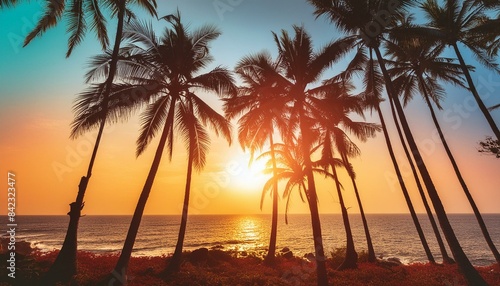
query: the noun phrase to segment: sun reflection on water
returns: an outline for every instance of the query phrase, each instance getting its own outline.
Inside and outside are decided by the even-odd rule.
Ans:
[[[236,228],[235,233],[238,238],[239,243],[238,248],[240,251],[244,250],[255,249],[263,246],[261,241],[262,231],[262,227],[256,220],[251,217],[244,217],[239,220]]]

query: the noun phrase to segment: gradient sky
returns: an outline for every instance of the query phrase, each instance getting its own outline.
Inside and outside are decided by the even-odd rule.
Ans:
[[[85,88],[83,77],[89,57],[100,52],[94,36],[90,33],[69,59],[65,58],[67,39],[64,22],[33,41],[28,47],[22,48],[22,41],[41,14],[40,0],[0,11],[0,57],[1,63],[0,92],[0,177],[4,176],[6,183],[7,171],[14,171],[17,181],[17,214],[66,214],[69,205],[75,198],[80,177],[85,174],[96,132],[89,133],[75,140],[69,140],[69,125],[72,119],[72,106],[75,96]],[[266,49],[276,55],[271,31],[290,30],[293,24],[304,25],[312,36],[316,49],[341,35],[323,18],[314,19],[312,7],[303,1],[197,0],[173,0],[159,2],[158,15],[163,16],[180,10],[184,21],[194,28],[213,23],[223,31],[222,36],[213,43],[211,50],[215,59],[213,66],[220,65],[232,68],[243,56]],[[139,124],[136,116],[127,123],[108,126],[102,142],[86,196],[84,214],[132,214],[150,165],[158,141],[153,141],[143,156],[135,158],[135,140],[138,135]],[[251,169],[247,167],[249,154],[244,154],[236,140],[230,148],[224,140],[213,137],[206,169],[193,177],[192,214],[270,213],[270,199],[267,200],[263,210],[259,209],[261,189],[266,177],[258,172],[263,164],[258,162]],[[500,160],[476,152],[478,141],[491,134],[485,121],[468,93],[458,88],[447,87],[448,96],[439,115],[439,119],[467,183],[480,209],[487,214],[500,212]],[[360,145],[362,156],[351,161],[356,169],[361,194],[367,213],[406,213],[407,209],[397,183],[382,134],[378,134],[376,138]],[[444,152],[436,136],[430,117],[421,99],[417,97],[407,107],[409,121],[447,211],[455,213],[467,213],[471,211]],[[165,156],[155,182],[145,214],[180,214],[186,169],[186,153],[181,143],[175,147],[172,163]],[[478,66],[473,77],[488,106],[500,103],[500,76]],[[332,182],[318,178],[321,213],[339,213],[339,207]],[[417,211],[422,212],[423,208],[395,137],[392,135]],[[359,212],[346,175],[342,170],[341,177],[345,187],[346,202],[352,212]],[[307,213],[307,207],[295,194],[290,212]],[[153,21],[159,35],[166,23]],[[342,62],[327,73],[334,74],[342,70]],[[500,109],[492,113],[496,122],[500,124]],[[208,101],[220,110],[220,102],[214,98]],[[378,122],[378,118],[367,115],[367,121]],[[109,31],[112,36],[114,21],[109,21]],[[466,54],[469,63],[477,65],[470,55]],[[7,188],[5,183],[1,193],[5,199]],[[147,18],[143,11],[138,11],[139,18]],[[387,112],[386,121],[392,121]],[[0,214],[7,213],[2,206]]]

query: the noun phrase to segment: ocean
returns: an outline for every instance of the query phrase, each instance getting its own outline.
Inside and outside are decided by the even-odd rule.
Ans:
[[[270,230],[270,215],[194,215],[189,217],[184,247],[185,251],[204,247],[208,248],[220,247],[224,250],[233,250],[251,252],[263,252],[267,248]],[[368,214],[367,218],[371,233],[376,255],[383,258],[397,257],[404,263],[426,262],[426,257],[411,219],[408,214]],[[125,239],[131,216],[85,216],[80,219],[79,238],[79,250],[101,253],[119,252]],[[157,216],[144,216],[135,245],[133,256],[152,256],[170,254],[174,251],[180,220],[180,216],[159,215]],[[44,251],[60,248],[64,239],[69,218],[68,216],[16,216],[18,226],[16,235],[18,240],[24,240]],[[493,264],[494,259],[485,242],[474,216],[470,214],[450,214],[449,218],[463,249],[473,264],[479,266]],[[309,214],[295,214],[289,216],[289,225],[285,224],[283,214],[279,218],[277,245],[278,251],[287,246],[297,257],[314,251]],[[334,249],[345,246],[345,234],[340,214],[321,215],[325,253],[329,253]],[[366,250],[366,243],[361,220],[359,214],[351,214],[350,218],[357,251]],[[419,218],[436,261],[441,261],[439,249],[426,215],[420,214]],[[500,214],[485,214],[484,218],[496,246],[500,248]]]

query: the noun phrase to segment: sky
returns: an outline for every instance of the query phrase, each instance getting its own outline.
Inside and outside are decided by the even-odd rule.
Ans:
[[[16,174],[16,212],[20,215],[65,215],[69,209],[67,205],[75,199],[79,180],[85,174],[97,131],[88,133],[74,140],[69,138],[73,102],[77,94],[85,89],[84,76],[90,56],[100,53],[100,48],[93,34],[89,33],[69,58],[65,58],[67,39],[64,21],[22,49],[22,41],[41,16],[41,1],[31,1],[0,11],[0,177],[3,184],[0,194],[7,206],[7,175],[9,171]],[[271,31],[278,32],[282,29],[291,31],[292,25],[303,25],[311,35],[316,49],[342,36],[325,18],[312,16],[314,10],[306,1],[220,0],[172,0],[159,2],[158,15],[163,16],[179,10],[185,23],[194,29],[205,24],[215,24],[223,33],[210,47],[215,60],[211,68],[218,65],[233,68],[243,56],[266,50],[275,56],[276,50]],[[108,126],[104,134],[85,198],[84,215],[132,214],[153,158],[158,140],[153,141],[144,154],[135,158],[135,143],[139,128],[138,113],[127,122]],[[233,121],[233,143],[230,147],[223,139],[213,138],[205,170],[194,174],[190,214],[246,214],[267,213],[271,211],[271,199],[267,196],[263,209],[259,208],[262,187],[267,178],[261,171],[264,163],[258,161],[248,168],[249,154],[242,151],[236,139],[237,121]],[[472,98],[466,90],[447,86],[447,97],[438,116],[465,179],[480,210],[485,213],[500,213],[500,160],[477,152],[478,142],[491,132]],[[407,208],[397,182],[382,134],[360,145],[362,156],[352,159],[366,213],[408,213]],[[446,210],[451,213],[471,213],[470,208],[436,134],[423,100],[417,97],[406,107],[408,119]],[[176,144],[171,162],[164,156],[145,210],[145,214],[180,214],[187,166],[184,145]],[[477,66],[473,78],[487,106],[500,103],[500,76],[480,67],[469,54],[465,53],[467,62]],[[339,213],[340,209],[333,182],[317,177],[321,213]],[[417,211],[424,211],[397,139],[387,105],[382,106],[385,112],[394,145]],[[349,212],[358,213],[358,207],[347,175],[341,170],[340,175],[345,189],[344,193]],[[290,209],[291,213],[307,213],[308,209],[295,192]],[[159,35],[166,26],[166,22],[150,18],[142,11],[136,8],[138,18],[152,21]],[[209,103],[221,112],[221,102],[214,96],[206,96]],[[342,70],[342,61],[326,73],[332,75]],[[110,40],[113,38],[115,21],[109,21]],[[500,109],[491,113],[496,122],[500,124]],[[365,120],[378,123],[378,118],[367,113]],[[284,200],[280,200],[280,212],[284,212]],[[6,214],[6,208],[1,206],[0,214]]]

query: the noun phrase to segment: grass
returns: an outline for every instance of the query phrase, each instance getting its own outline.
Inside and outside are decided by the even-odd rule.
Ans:
[[[129,270],[129,286],[149,285],[153,286],[168,285],[204,286],[221,285],[315,285],[315,264],[298,257],[289,258],[278,257],[274,267],[265,266],[258,254],[250,254],[242,257],[239,253],[217,250],[210,250],[206,259],[194,261],[190,258],[190,253],[184,253],[184,262],[179,273],[164,276],[163,271],[168,264],[169,257],[132,257]],[[335,268],[341,261],[342,250],[335,250],[327,262],[329,281],[335,285],[363,286],[368,285],[387,285],[430,286],[434,285],[453,286],[466,285],[456,265],[413,264],[409,265],[391,265],[384,263],[372,263],[360,262],[357,270],[336,271]],[[19,256],[17,262],[19,268],[16,272],[15,280],[7,277],[6,269],[0,269],[0,285],[36,285],[39,278],[47,271],[57,255],[57,251],[42,253],[36,250],[29,255],[23,257]],[[78,252],[78,274],[71,285],[93,286],[101,279],[110,273],[119,257],[115,254],[99,255],[87,252]],[[497,264],[490,266],[477,268],[490,285],[500,285],[500,268]],[[360,253],[360,261],[365,261],[363,253]],[[3,253],[0,260],[7,259]]]

